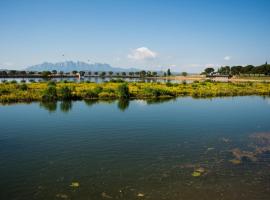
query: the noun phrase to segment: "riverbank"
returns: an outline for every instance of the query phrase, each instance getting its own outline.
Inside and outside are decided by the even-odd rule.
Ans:
[[[22,84],[14,83],[0,83],[0,103],[19,102],[44,101],[85,99],[116,99],[121,98],[140,99],[163,98],[171,98],[181,96],[190,96],[199,98],[222,96],[238,96],[253,95],[270,96],[270,83],[225,83],[205,81],[201,82],[196,81],[188,84],[186,83],[179,84],[175,83],[142,83],[138,82],[132,83],[117,83],[113,82],[101,83],[86,83],[62,82],[58,83],[50,82]]]

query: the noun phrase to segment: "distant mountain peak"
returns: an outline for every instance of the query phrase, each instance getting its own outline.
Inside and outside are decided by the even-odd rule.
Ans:
[[[50,71],[54,70],[68,72],[76,70],[77,71],[111,71],[116,72],[127,71],[125,72],[134,71],[140,71],[139,69],[131,68],[127,69],[121,68],[116,68],[111,66],[111,65],[104,63],[88,63],[81,61],[67,61],[63,62],[58,62],[54,63],[48,62],[43,62],[43,63],[27,67],[26,70],[29,71]]]

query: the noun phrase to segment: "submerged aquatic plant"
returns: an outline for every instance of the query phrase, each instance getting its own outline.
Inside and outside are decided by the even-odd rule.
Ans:
[[[201,176],[201,173],[196,171],[195,170],[192,174],[193,177],[197,177]]]
[[[198,177],[204,174],[205,173],[205,169],[202,167],[198,167],[200,168],[196,168],[192,174],[193,177]]]
[[[71,187],[76,188],[80,186],[79,182],[72,182],[70,186]]]
[[[255,161],[257,160],[256,155],[254,152],[247,151],[243,151],[237,148],[233,149],[231,151],[236,160],[239,160],[241,163],[241,160],[245,158],[249,160],[254,162]]]

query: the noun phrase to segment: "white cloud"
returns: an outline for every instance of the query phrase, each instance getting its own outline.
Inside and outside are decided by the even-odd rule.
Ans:
[[[225,55],[224,60],[228,61],[232,58],[230,56],[226,56]]]
[[[157,57],[157,53],[151,50],[146,47],[142,47],[132,50],[131,54],[128,55],[128,58],[134,60],[144,60],[153,59]]]
[[[10,62],[2,62],[4,63],[0,63],[0,69],[9,69],[14,66],[14,63]]]

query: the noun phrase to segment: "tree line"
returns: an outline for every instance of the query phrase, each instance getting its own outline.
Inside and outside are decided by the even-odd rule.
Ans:
[[[214,74],[227,75],[245,75],[252,76],[259,75],[270,76],[270,65],[266,62],[265,64],[257,66],[250,65],[244,66],[231,66],[233,67],[227,66],[223,66],[219,68],[218,69],[216,72],[214,68],[206,68],[202,74],[210,75]]]
[[[33,76],[37,75],[45,77],[56,76],[64,76],[75,75],[80,74],[80,76],[98,76],[102,77],[109,76],[118,76],[127,77],[125,76],[134,77],[155,77],[159,76],[158,72],[154,71],[144,71],[146,70],[131,72],[121,72],[105,71],[99,72],[101,71],[90,72],[92,71],[80,71],[74,70],[70,72],[66,72],[54,70],[50,71],[42,71],[38,72],[34,71],[16,70],[10,70],[4,71],[0,71],[0,76],[27,76]],[[164,72],[163,76],[171,76],[171,72],[169,68],[167,71],[168,72]]]

